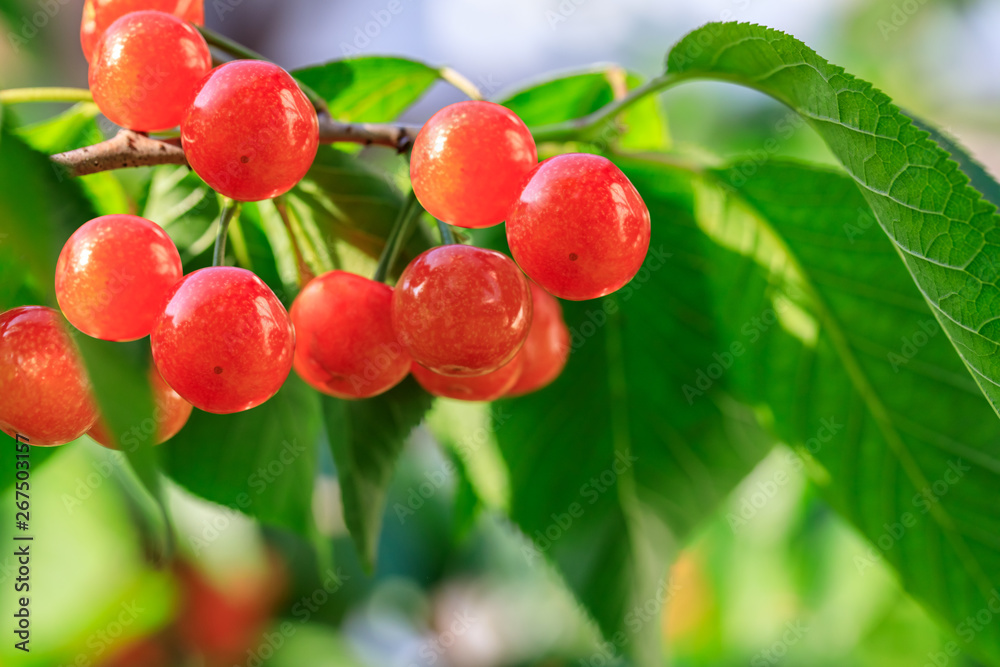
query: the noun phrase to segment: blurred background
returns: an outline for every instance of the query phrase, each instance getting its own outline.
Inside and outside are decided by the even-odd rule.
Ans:
[[[394,479],[375,575],[362,572],[344,528],[333,462],[327,459],[316,495],[321,551],[285,533],[262,529],[235,512],[196,500],[177,487],[170,490],[181,562],[162,569],[148,564],[146,538],[129,513],[139,494],[116,454],[89,443],[68,448],[32,478],[38,539],[34,564],[36,617],[33,653],[15,655],[6,639],[0,646],[0,665],[179,665],[196,653],[204,666],[395,666],[615,665],[556,573],[524,550],[524,539],[495,511],[468,517],[448,452],[461,445],[499,509],[507,497],[505,467],[489,433],[487,408],[439,401],[426,425],[414,433]],[[646,77],[657,73],[672,43],[707,20],[748,20],[790,32],[829,59],[886,91],[904,109],[934,121],[965,144],[994,174],[1000,173],[1000,40],[1000,3],[981,0],[705,0],[698,3],[648,0],[206,0],[206,24],[290,68],[353,55],[393,54],[454,67],[492,97],[549,72],[614,61]],[[976,665],[970,658],[941,653],[950,636],[900,590],[893,574],[860,537],[817,498],[792,451],[779,447],[740,485],[685,550],[650,603],[634,610],[636,623],[658,623],[670,665],[870,665],[875,666]],[[782,132],[786,110],[756,93],[717,84],[688,84],[662,97],[675,146],[723,156],[750,155]],[[81,0],[9,0],[0,48],[0,86],[86,86],[86,71],[78,40]],[[805,127],[778,142],[778,154],[830,162],[822,143]],[[442,83],[407,113],[406,120],[419,123],[460,94]],[[10,40],[42,6],[58,9],[25,43]],[[8,613],[13,557],[0,556],[3,615]],[[48,108],[23,108],[24,116],[51,114]]]

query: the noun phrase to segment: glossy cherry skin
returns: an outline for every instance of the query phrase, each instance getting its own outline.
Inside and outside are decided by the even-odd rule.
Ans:
[[[14,308],[0,315],[0,430],[14,438],[18,434],[26,437],[32,446],[53,446],[65,444],[83,435],[95,422],[97,414],[90,383],[79,352],[71,338],[64,319],[57,311],[46,307],[31,306]]]
[[[318,149],[318,117],[312,105],[289,74],[275,64],[259,61],[244,60],[227,63],[216,68],[203,82],[181,126],[183,146],[192,167],[201,178],[219,193],[239,201],[257,201],[275,197],[290,190],[309,171]]]
[[[122,435],[122,443],[126,449],[131,449],[147,442],[151,437],[153,445],[161,444],[172,438],[185,426],[194,408],[171,388],[161,377],[155,366],[151,366],[149,376],[155,407],[152,424],[135,424],[130,431]],[[111,449],[120,449],[103,420],[100,417],[87,434],[101,445]]]
[[[339,398],[356,399],[372,397],[387,391],[402,381],[410,371],[411,357],[397,341],[391,318],[392,287],[345,271],[331,271],[310,281],[297,297],[291,309],[291,317],[296,332],[295,371],[309,384],[319,391]]]
[[[445,245],[426,251],[413,260],[403,272],[393,293],[392,320],[398,338],[414,360],[431,370],[446,375],[473,376],[486,374],[508,363],[524,343],[531,321],[531,299],[527,281],[509,258],[495,251],[463,245]]]
[[[86,223],[73,234],[64,246],[59,257],[55,274],[55,290],[60,307],[68,320],[78,329],[89,336],[110,341],[131,341],[148,336],[164,309],[170,291],[183,274],[181,259],[175,245],[163,229],[151,221],[133,215],[110,215],[97,218]]]
[[[420,202],[431,215],[453,225],[468,228],[481,228],[498,224],[506,218],[521,189],[528,174],[537,164],[537,150],[530,131],[515,113],[499,105],[484,101],[470,101],[453,104],[437,112],[422,128],[415,141],[411,158],[410,173],[414,192]]]
[[[211,267],[196,271],[186,276],[176,285],[163,314],[152,332],[151,339],[154,362],[162,377],[179,395],[199,409],[212,413],[225,414],[243,411],[257,406],[269,399],[281,388],[291,369],[294,350],[294,333],[287,311],[266,284],[251,272],[236,267]]]
[[[521,372],[516,382],[505,395],[512,397],[523,395],[543,388],[555,380],[566,366],[570,352],[570,334],[563,318],[561,307],[558,300],[533,283],[530,284],[533,306],[533,319],[527,338],[516,359],[522,363]]]
[[[412,369],[413,376],[422,387],[434,396],[469,401],[493,401],[507,394],[517,381],[522,371],[521,355],[517,355],[508,364],[486,374],[472,377],[462,377],[442,375],[425,368],[419,364],[414,363]]]
[[[569,300],[587,300],[610,294],[625,285],[638,271],[646,256],[650,239],[650,216],[641,196],[623,173],[605,157],[586,154],[567,154],[551,158],[537,166],[507,219],[506,232],[512,255],[524,272],[552,295]]]
[[[118,125],[136,131],[156,131],[169,129],[179,125],[194,97],[200,82],[211,69],[211,55],[206,41],[191,24],[167,13],[155,11],[142,11],[127,14],[114,22],[100,37],[94,50],[89,72],[89,83],[95,101],[103,114]]]
[[[81,44],[86,60],[90,62],[94,48],[99,38],[112,23],[126,14],[137,11],[152,10],[164,12],[201,26],[204,22],[204,11],[203,0],[85,0],[81,25]]]

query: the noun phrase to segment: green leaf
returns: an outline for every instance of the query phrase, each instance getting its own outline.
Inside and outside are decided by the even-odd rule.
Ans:
[[[300,229],[300,242],[314,250],[318,266],[313,267],[316,273],[342,267],[352,258],[341,246],[346,245],[373,259],[378,259],[403,204],[403,196],[387,176],[369,167],[356,157],[329,147],[321,147],[315,162],[304,180],[298,184],[287,197]],[[396,269],[427,247],[427,241],[419,234],[414,234],[404,248]]]
[[[76,105],[61,114],[36,124],[19,128],[18,133],[29,145],[39,151],[50,155],[75,149],[101,142],[104,137],[97,125],[96,118],[99,113],[98,107],[90,102]],[[129,212],[130,207],[128,198],[121,184],[112,172],[101,172],[76,179],[82,186],[98,215],[120,214]]]
[[[531,85],[509,95],[500,103],[514,111],[530,128],[581,118],[605,106],[615,99],[615,86],[629,91],[642,83],[641,78],[613,65],[563,75]],[[617,129],[612,122],[599,135],[597,140],[607,144],[616,141],[623,148],[634,150],[665,149],[669,141],[666,123],[655,99],[648,96],[622,114],[621,121],[626,130],[619,138]]]
[[[396,462],[411,431],[420,423],[431,404],[432,398],[409,376],[404,382],[383,395],[361,401],[349,401],[323,396],[323,410],[328,438],[337,467],[343,501],[345,520],[362,562],[370,569],[374,568],[388,490]]]
[[[0,198],[0,310],[6,310],[14,306],[54,302],[53,280],[55,263],[62,245],[75,228],[96,215],[77,183],[67,178],[61,170],[54,167],[47,156],[30,148],[14,132],[8,116],[0,127]],[[4,455],[0,460],[3,475],[2,488],[8,488],[14,479],[14,457]],[[33,447],[31,461],[34,469],[62,449]],[[13,442],[4,435],[4,443]],[[13,451],[13,447],[3,447]]]
[[[885,94],[831,64],[797,40],[781,32],[750,24],[712,23],[688,35],[672,49],[667,61],[667,77],[719,79],[755,88],[788,105],[809,121],[855,181],[885,232],[889,235],[931,308],[994,409],[1000,411],[1000,239],[995,206],[969,184],[969,178],[954,160],[897,108]]]
[[[689,405],[682,388],[687,378],[714,361],[712,355],[729,343],[715,336],[705,258],[707,240],[693,222],[693,193],[688,174],[658,169],[655,177],[635,181],[653,216],[651,254],[635,279],[616,295],[601,300],[563,304],[573,350],[566,370],[553,385],[534,395],[499,403],[494,429],[510,470],[511,516],[533,542],[523,552],[534,563],[544,554],[557,563],[570,586],[597,622],[606,639],[641,665],[659,665],[660,623],[635,623],[635,607],[661,608],[668,562],[695,528],[713,512],[726,493],[758,463],[772,444],[756,425],[753,415],[720,390],[715,400]]]
[[[309,539],[312,529],[312,498],[317,466],[317,446],[321,425],[319,396],[293,373],[276,396],[257,408],[230,415],[214,415],[195,410],[185,428],[162,448],[164,467],[171,478],[194,494],[267,523],[290,529]]]
[[[215,239],[215,228],[221,209],[218,196],[195,174],[188,167],[172,166],[155,167],[145,198],[141,203],[142,216],[159,224],[170,236],[179,250],[187,272],[210,264],[211,252]]]
[[[719,348],[729,389],[753,404],[780,439],[798,447],[813,464],[812,473],[829,499],[875,546],[853,560],[861,577],[882,558],[896,568],[906,589],[953,629],[988,605],[1000,581],[1000,507],[987,500],[1000,483],[1000,426],[902,264],[892,243],[877,230],[869,207],[852,180],[841,174],[772,160],[749,177],[737,169],[710,172],[698,190],[698,224],[717,244],[709,257],[718,323],[729,345]],[[1000,626],[987,626],[973,637],[959,636],[993,661],[1000,660]],[[695,406],[711,398],[701,374],[690,374],[685,381]],[[711,378],[715,369],[704,366],[700,372]]]
[[[958,140],[939,129],[934,127],[918,118],[913,117],[913,124],[928,133],[933,141],[946,150],[959,165],[965,175],[969,177],[971,186],[981,193],[986,199],[995,205],[1000,206],[1000,185],[975,158],[970,155],[966,149],[959,144]]]
[[[333,118],[340,121],[378,123],[391,122],[415,102],[436,82],[440,75],[438,70],[420,62],[394,57],[355,57],[297,70],[291,73],[298,79],[304,82],[326,100]]]
[[[94,339],[78,333],[74,337],[79,347],[92,384],[102,419],[112,437],[120,444],[121,450],[148,494],[158,505],[159,516],[146,516],[146,524],[159,526],[157,560],[163,562],[170,558],[171,541],[167,533],[168,528],[167,510],[163,500],[159,461],[159,451],[153,438],[156,428],[153,396],[148,380],[151,358],[148,342],[114,343]]]
[[[30,148],[14,134],[6,117],[0,133],[0,180],[3,184],[0,194],[0,246],[19,264],[27,268],[42,293],[51,296],[54,292],[53,279],[56,260],[63,244],[77,227],[97,215],[77,183],[69,179],[62,168],[52,163],[47,156]]]
[[[60,114],[41,122],[19,128],[16,133],[37,151],[48,153],[58,153],[100,142],[104,138],[95,121],[100,112],[96,104],[82,103],[74,106]]]

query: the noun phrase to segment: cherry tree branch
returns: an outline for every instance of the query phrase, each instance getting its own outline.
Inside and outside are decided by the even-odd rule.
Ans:
[[[121,130],[117,135],[103,142],[52,156],[52,161],[66,168],[71,176],[81,176],[117,169],[161,165],[165,164],[184,165],[188,164],[179,139],[156,139],[128,130]],[[397,124],[358,124],[338,122],[321,113],[320,120],[319,138],[321,143],[355,143],[390,147],[402,153],[410,148],[420,128],[416,126]]]

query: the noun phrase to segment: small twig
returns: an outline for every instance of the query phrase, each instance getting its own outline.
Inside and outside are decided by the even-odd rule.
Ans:
[[[324,114],[319,115],[320,143],[331,143],[346,142],[385,146],[396,149],[398,153],[403,153],[410,149],[420,130],[420,126],[401,124],[382,124],[344,123],[336,121]]]
[[[159,140],[128,130],[122,130],[114,137],[101,143],[52,156],[53,161],[67,168],[71,176],[81,176],[121,168],[152,166],[166,164],[187,165],[186,157],[178,139]],[[325,115],[320,115],[320,142],[325,143],[347,142],[391,147],[402,153],[410,148],[419,130],[418,126],[386,124],[353,124],[334,121]]]
[[[177,139],[165,140],[152,139],[145,135],[128,130],[121,130],[115,137],[100,143],[52,156],[54,162],[67,168],[71,176],[79,176],[117,169],[168,164],[187,165],[187,159]]]

